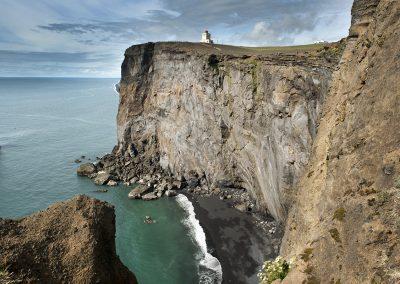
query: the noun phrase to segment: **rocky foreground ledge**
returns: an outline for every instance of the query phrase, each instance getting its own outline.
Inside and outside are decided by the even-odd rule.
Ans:
[[[116,254],[115,243],[115,215],[113,206],[107,203],[81,195],[68,201],[55,204],[43,211],[18,220],[10,220],[0,219],[0,283],[126,283],[137,283],[135,276],[122,263]]]

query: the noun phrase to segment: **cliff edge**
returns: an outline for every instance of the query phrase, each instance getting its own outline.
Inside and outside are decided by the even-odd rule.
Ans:
[[[396,0],[356,0],[353,7],[353,24],[348,42],[338,70],[333,77],[332,87],[323,108],[323,113],[311,154],[311,161],[296,190],[295,202],[290,212],[282,247],[282,254],[288,258],[297,257],[295,268],[283,283],[400,283],[400,225],[399,221],[400,205],[400,134],[399,130],[400,112],[400,2]]]
[[[0,219],[0,264],[1,270],[0,283],[28,283],[137,283],[135,276],[122,263],[116,254],[115,245],[115,219],[114,208],[107,203],[84,196],[78,196],[68,201],[58,203],[43,211],[18,220],[10,220]]]
[[[112,154],[102,159],[97,166],[99,171],[104,171],[121,180],[128,181],[149,174],[163,173],[179,179],[198,180],[206,193],[218,188],[229,187],[246,188],[260,210],[268,210],[277,220],[285,219],[285,195],[291,190],[309,157],[309,150],[316,133],[320,111],[329,87],[331,75],[341,55],[341,43],[335,44],[272,48],[253,48],[193,43],[149,43],[130,47],[126,50],[119,87],[120,101],[117,120],[118,132],[118,144]]]

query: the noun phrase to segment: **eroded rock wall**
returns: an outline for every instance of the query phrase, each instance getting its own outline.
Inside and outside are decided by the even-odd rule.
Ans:
[[[120,84],[120,102],[118,116],[118,155],[125,157],[127,165],[131,159],[149,170],[155,164],[177,176],[189,176],[194,173],[205,177],[210,187],[227,186],[236,186],[248,189],[261,208],[267,208],[275,218],[282,220],[285,215],[284,203],[285,193],[291,189],[309,158],[309,150],[316,132],[320,110],[329,86],[332,70],[336,64],[320,54],[274,54],[267,56],[227,55],[217,49],[204,52],[199,44],[149,43],[132,47],[127,50],[122,68],[122,78]],[[125,175],[129,175],[129,164],[125,169]]]
[[[294,198],[296,202],[290,211],[282,247],[282,253],[286,258],[297,257],[295,267],[284,283],[400,283],[400,246],[399,242],[400,226],[399,220],[400,206],[400,36],[400,2],[396,0],[378,0],[374,1],[358,0],[354,2],[353,13],[354,17],[352,31],[356,30],[361,20],[363,28],[356,34],[351,34],[338,71],[334,75],[331,90],[324,105],[323,114],[311,155],[310,164],[301,179]]]

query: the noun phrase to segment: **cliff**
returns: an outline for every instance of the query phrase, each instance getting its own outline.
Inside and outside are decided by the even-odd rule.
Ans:
[[[399,215],[400,209],[400,134],[399,130],[400,114],[400,2],[396,0],[356,0],[353,7],[353,18],[350,36],[338,70],[333,77],[332,86],[323,108],[323,113],[311,153],[311,161],[300,181],[294,198],[295,202],[290,211],[281,253],[288,258],[297,257],[296,266],[283,283],[399,283],[400,279]]]
[[[341,44],[280,48],[253,48],[187,43],[149,43],[130,47],[126,50],[119,87],[120,101],[117,121],[118,127],[118,145],[113,152],[118,161],[110,163],[105,159],[99,164],[101,168],[126,181],[144,173],[164,172],[188,179],[202,178],[208,188],[225,187],[242,187],[248,190],[260,209],[267,209],[276,219],[283,220],[285,216],[286,195],[292,188],[308,161],[311,144],[315,136],[321,108],[328,90],[332,72],[337,64],[341,53]]]
[[[108,204],[85,196],[78,196],[68,201],[55,204],[46,210],[18,220],[10,220],[0,219],[0,283],[133,283],[137,283],[135,277],[122,263],[116,254],[115,247],[115,221],[114,208]]]

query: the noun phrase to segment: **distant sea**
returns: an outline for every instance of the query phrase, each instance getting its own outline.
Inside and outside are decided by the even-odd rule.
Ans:
[[[119,79],[25,78],[0,78],[0,218],[18,218],[46,208],[54,202],[65,200],[79,194],[86,194],[112,203],[116,209],[117,234],[116,238],[117,252],[124,264],[134,272],[141,284],[186,284],[199,282],[199,263],[204,256],[204,245],[198,242],[200,232],[194,232],[188,222],[193,218],[193,213],[184,208],[191,207],[181,203],[186,201],[164,198],[151,202],[129,200],[127,196],[130,188],[123,186],[109,189],[107,193],[95,193],[99,188],[88,179],[77,176],[75,159],[86,156],[82,161],[92,161],[110,151],[116,143],[116,116],[118,104],[118,96],[113,87]],[[149,225],[143,222],[145,216],[151,216],[157,223]]]

